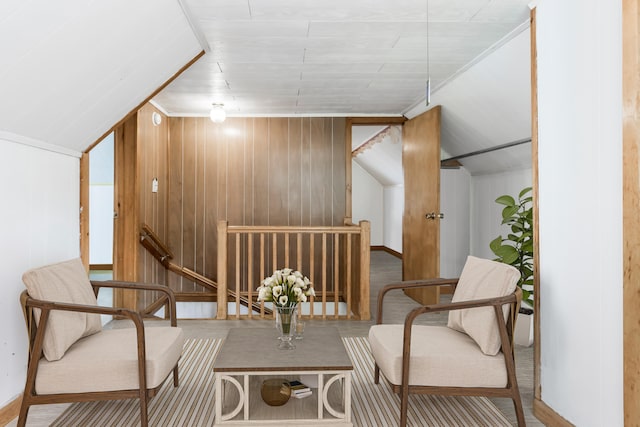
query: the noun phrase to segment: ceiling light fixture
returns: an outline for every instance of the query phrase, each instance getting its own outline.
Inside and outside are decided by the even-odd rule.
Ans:
[[[430,69],[429,46],[429,2],[430,1],[426,0],[426,51],[427,71],[426,94],[426,106],[430,105],[431,88],[430,79]]]
[[[224,109],[224,104],[212,104],[212,108],[210,112],[210,119],[215,123],[221,123],[225,121],[226,117],[226,113]]]

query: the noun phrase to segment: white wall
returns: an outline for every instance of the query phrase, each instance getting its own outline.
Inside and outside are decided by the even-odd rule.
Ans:
[[[447,278],[459,277],[467,257],[470,252],[470,219],[471,211],[470,207],[471,177],[465,168],[458,169],[442,169],[440,173],[440,210],[445,216],[440,222],[440,276]]]
[[[592,0],[539,1],[537,17],[539,122],[539,155],[541,378],[541,399],[561,416],[577,426],[623,426],[622,251],[622,130],[621,1]]]
[[[0,408],[17,397],[23,390],[26,373],[27,353],[27,341],[25,325],[19,302],[19,295],[24,289],[21,279],[23,272],[30,268],[79,256],[79,158],[0,139],[0,192],[3,198],[3,208],[0,212],[0,257],[2,264],[0,271],[0,358]]]
[[[507,226],[501,225],[503,206],[495,203],[495,199],[503,195],[512,195],[516,200],[521,190],[532,185],[532,168],[527,169],[475,176],[472,177],[471,204],[471,254],[478,257],[492,259],[496,257],[489,247],[489,243],[499,235],[505,236],[510,231]]]
[[[384,200],[384,246],[402,254],[402,227],[404,204],[404,185],[398,185],[396,186],[387,186],[383,188]]]
[[[352,220],[355,225],[362,220],[370,220],[371,232],[371,246],[381,246],[384,244],[383,235],[383,188],[381,184],[366,171],[354,161],[352,164]]]

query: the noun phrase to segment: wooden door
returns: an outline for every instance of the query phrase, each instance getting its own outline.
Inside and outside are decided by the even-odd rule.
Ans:
[[[403,217],[403,280],[410,280],[439,277],[439,230],[440,226],[438,216],[440,212],[439,194],[440,182],[440,131],[441,107],[437,106],[403,124],[402,158],[404,175],[405,203]],[[405,293],[422,304],[431,304],[439,302],[439,288],[411,290]],[[427,213],[435,213],[435,219],[426,219]]]

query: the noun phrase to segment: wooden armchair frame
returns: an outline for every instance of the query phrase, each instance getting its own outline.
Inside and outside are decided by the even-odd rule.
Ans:
[[[400,426],[405,427],[407,422],[408,393],[440,395],[503,397],[512,399],[514,405],[518,426],[525,427],[524,413],[517,382],[514,355],[513,333],[516,319],[522,297],[522,291],[517,287],[515,293],[502,297],[492,298],[441,304],[435,304],[415,308],[407,314],[404,324],[402,368],[402,383],[398,385],[388,382],[395,393],[399,393],[401,398],[400,419]],[[416,318],[422,314],[473,308],[477,307],[493,307],[495,312],[501,340],[501,351],[504,357],[507,374],[507,383],[504,388],[476,387],[421,386],[409,384],[411,340],[411,329]],[[454,291],[459,279],[430,279],[399,282],[386,285],[378,294],[376,324],[382,324],[384,296],[391,290],[396,290],[435,286],[451,286]],[[379,384],[380,369],[376,361],[374,372],[374,383]],[[504,317],[502,307],[510,304],[510,310],[506,323]]]
[[[18,421],[18,427],[25,426],[30,405],[43,404],[79,402],[138,398],[140,402],[140,418],[142,427],[146,427],[148,423],[148,399],[155,396],[166,380],[153,389],[147,389],[146,366],[145,330],[142,314],[136,311],[127,309],[68,303],[63,303],[40,300],[30,297],[25,289],[21,295],[20,299],[29,336],[29,358],[26,381]],[[37,394],[35,390],[35,383],[40,360],[43,356],[43,343],[49,315],[55,310],[111,315],[130,319],[134,324],[136,330],[139,389],[81,393],[43,394]],[[176,328],[176,301],[172,290],[164,286],[121,281],[90,281],[96,297],[100,288],[118,288],[122,289],[156,291],[163,293],[169,310],[170,325]],[[174,387],[178,387],[178,363],[173,369],[173,379]],[[38,326],[36,326],[33,309],[40,309],[41,313]]]

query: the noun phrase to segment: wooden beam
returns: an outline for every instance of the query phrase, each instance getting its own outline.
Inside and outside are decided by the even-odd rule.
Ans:
[[[135,114],[161,91],[179,76],[205,54],[204,50],[199,53],[167,80],[146,98],[120,120],[116,123],[106,132],[86,149],[85,152],[89,152],[109,134],[121,126]]]
[[[624,398],[624,426],[638,425],[640,418],[640,246],[640,172],[640,118],[639,114],[640,78],[638,71],[640,67],[640,8],[638,0],[623,0],[622,8],[623,62],[623,166],[623,288],[623,356]]]
[[[115,148],[114,169],[114,208],[115,212],[114,227],[114,239],[113,276],[114,280],[138,281],[139,197],[138,172],[137,114],[130,118],[115,131],[114,144]],[[127,290],[114,290],[114,305],[126,308],[137,309],[137,296],[135,291]]]
[[[89,173],[90,169],[90,157],[88,153],[83,153],[80,160],[80,238],[80,255],[84,266],[87,272],[89,272],[90,254],[90,231],[89,227],[90,203],[90,177]]]
[[[533,201],[532,205],[533,213],[533,248],[534,310],[535,314],[534,319],[534,397],[541,400],[540,373],[541,350],[540,329],[540,289],[539,250],[539,226],[538,222],[539,214],[539,180],[538,157],[538,113],[537,90],[537,54],[536,31],[536,10],[535,8],[530,11],[530,36],[531,78],[531,112],[532,134],[531,148],[532,152],[532,175]]]

